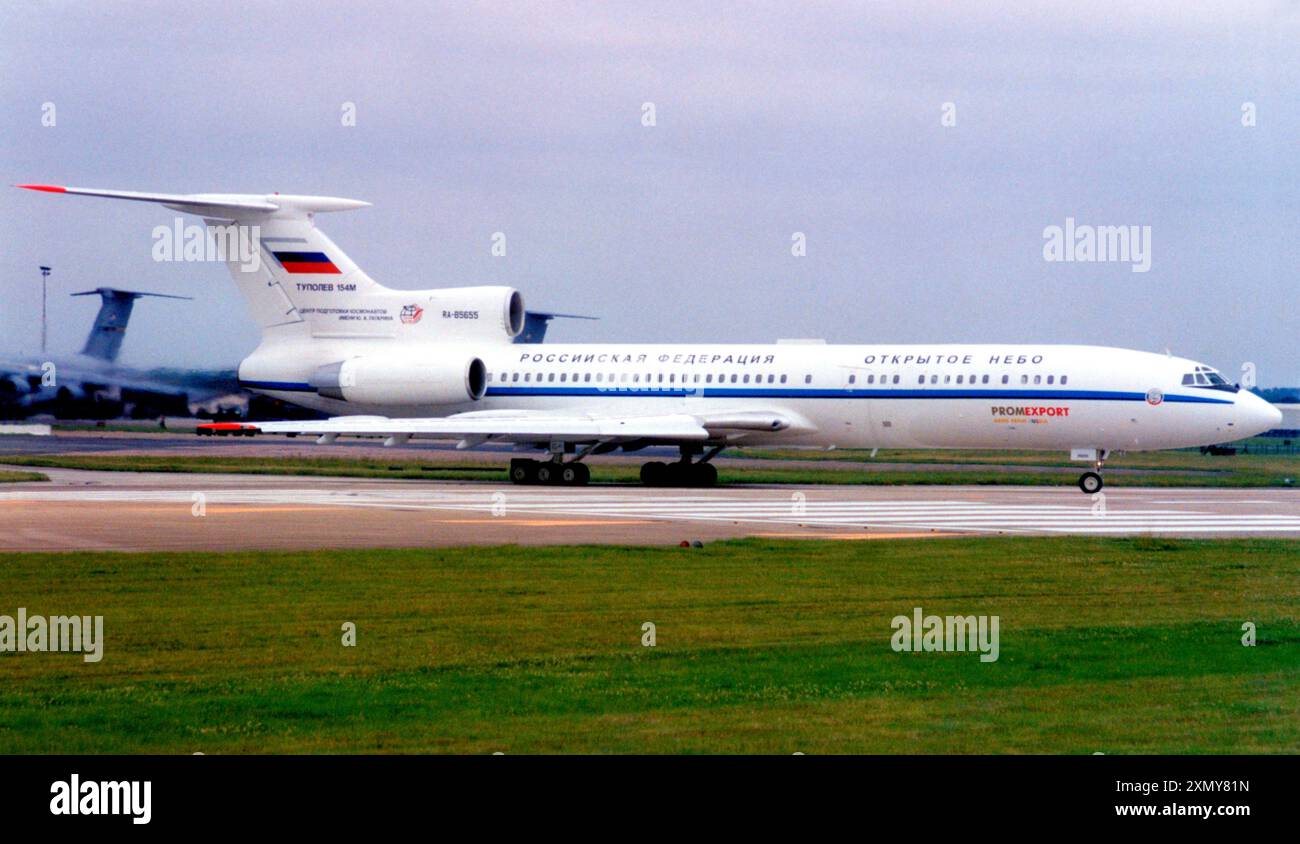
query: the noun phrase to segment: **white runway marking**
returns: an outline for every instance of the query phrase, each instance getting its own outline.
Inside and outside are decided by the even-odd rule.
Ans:
[[[1085,498],[1078,504],[1005,504],[939,500],[886,501],[818,500],[811,496],[795,502],[788,496],[768,499],[707,496],[653,497],[638,495],[619,498],[588,496],[565,498],[512,494],[505,501],[506,510],[518,513],[559,512],[614,517],[701,521],[767,522],[782,525],[852,528],[929,529],[970,532],[1093,534],[1116,534],[1153,532],[1218,533],[1300,532],[1300,516],[1279,516],[1275,514],[1228,514],[1175,509],[1109,506],[1105,513],[1093,512],[1091,500]]]
[[[1117,535],[1152,533],[1200,535],[1273,533],[1300,535],[1300,499],[1237,499],[1208,492],[1202,496],[1173,499],[1114,494],[1108,497],[1106,512],[1097,512],[1090,497],[1037,489],[1037,500],[1016,502],[999,495],[999,502],[981,501],[985,491],[964,499],[918,497],[901,500],[858,500],[839,497],[819,499],[820,490],[675,493],[657,490],[530,490],[397,485],[372,485],[349,489],[322,487],[209,489],[197,484],[209,506],[240,504],[337,506],[428,511],[463,511],[499,515],[576,515],[617,519],[754,523],[786,528],[895,529],[990,533]],[[189,509],[194,492],[180,489],[129,489],[58,488],[0,491],[0,501],[172,503]],[[1296,515],[1269,512],[1278,505],[1291,507]]]

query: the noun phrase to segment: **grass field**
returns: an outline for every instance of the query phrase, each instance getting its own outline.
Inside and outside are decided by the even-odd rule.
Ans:
[[[875,462],[915,462],[917,469],[877,471],[863,454],[813,451],[761,452],[736,456],[770,457],[770,465],[751,466],[720,465],[720,484],[732,484],[985,485],[1042,485],[1073,486],[1086,466],[1040,454],[1012,452],[880,452]],[[0,456],[0,463],[22,466],[117,471],[227,473],[458,480],[504,480],[507,458],[503,455],[499,466],[458,462],[435,453],[416,459],[398,456],[388,459],[340,457],[76,454]],[[1300,457],[1245,455],[1213,458],[1184,452],[1123,455],[1108,462],[1108,468],[1145,470],[1140,475],[1111,472],[1106,481],[1109,486],[1209,487],[1300,487]],[[592,464],[593,483],[639,483],[639,464]],[[924,466],[939,463],[978,465],[980,469],[959,471]],[[790,459],[834,461],[826,467],[786,465]],[[1069,465],[1078,471],[1058,472],[1052,468]]]
[[[701,549],[588,547],[430,549],[238,554],[43,554],[0,557],[0,613],[103,614],[105,642],[102,662],[86,664],[75,654],[0,654],[0,753],[53,752],[702,752],[1217,753],[1300,752],[1300,541],[992,539],[855,542],[724,541]],[[971,653],[894,653],[890,620],[918,606],[927,613],[1000,616],[1000,659],[987,664]],[[1241,624],[1257,624],[1258,646],[1243,648]],[[357,647],[341,646],[342,623],[356,623]],[[642,647],[642,623],[656,624],[657,646]]]
[[[13,482],[47,481],[48,477],[46,475],[36,472],[14,471],[0,470],[0,483]]]
[[[1265,453],[1262,449],[1278,449],[1278,442],[1257,438],[1238,445],[1260,449],[1259,453],[1242,453],[1230,456],[1210,456],[1195,450],[1118,453],[1106,462],[1106,469],[1138,470],[1149,473],[1136,480],[1134,476],[1111,474],[1106,483],[1138,485],[1165,485],[1168,478],[1179,477],[1179,485],[1198,486],[1300,486],[1300,454]],[[747,449],[742,453],[745,457],[787,462],[812,459],[848,463],[869,474],[872,463],[905,463],[919,466],[953,464],[987,466],[992,470],[1010,466],[1039,469],[1085,469],[1087,465],[1070,461],[1067,455],[1051,452],[978,450],[947,451],[928,449],[879,450],[873,459],[869,451],[850,449],[816,452],[794,449]],[[1058,477],[1048,473],[1031,473],[1035,477]]]
[[[924,464],[947,464],[1016,465],[1042,467],[1078,467],[1080,463],[1069,460],[1065,453],[1019,450],[880,449],[873,458],[869,449],[810,450],[806,449],[749,448],[725,452],[730,455],[773,460],[803,460],[812,459],[863,463],[884,462],[898,462]],[[1272,465],[1276,462],[1293,468],[1300,465],[1300,450],[1293,453],[1272,453],[1281,446],[1274,438],[1254,438],[1232,444],[1239,448],[1255,450],[1228,456],[1211,456],[1194,449],[1116,453],[1106,465],[1133,468],[1199,471],[1225,471],[1255,464]]]

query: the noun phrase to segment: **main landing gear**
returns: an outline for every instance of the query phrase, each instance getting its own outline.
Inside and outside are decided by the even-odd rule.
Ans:
[[[1101,491],[1103,487],[1103,479],[1101,473],[1104,462],[1110,452],[1103,450],[1098,450],[1093,470],[1085,472],[1081,475],[1078,481],[1079,488],[1086,494],[1092,495]]]
[[[589,483],[590,477],[589,469],[584,463],[572,462],[541,461],[529,459],[512,459],[510,463],[509,475],[512,483],[524,485],[536,484],[549,485],[581,486]]]
[[[581,462],[599,443],[593,443],[585,446],[569,462],[564,462],[566,443],[559,441],[551,442],[549,448],[551,456],[549,461],[541,461],[530,459],[511,459],[509,473],[511,483],[525,485],[530,484],[576,486],[586,486],[590,480],[590,469]]]
[[[516,458],[510,461],[509,478],[513,484],[524,485],[584,486],[590,482],[590,470],[581,460],[595,448],[595,444],[586,447],[565,463],[564,458],[564,444],[553,443],[551,450],[551,459],[546,461]],[[718,477],[716,467],[709,462],[723,448],[719,446],[713,448],[697,460],[692,459],[701,449],[683,447],[680,460],[673,462],[648,462],[641,467],[640,479],[646,486],[667,487],[708,487],[716,485]]]
[[[717,484],[717,469],[709,461],[721,450],[721,446],[713,448],[699,460],[692,462],[693,451],[683,447],[681,459],[675,463],[649,462],[641,467],[640,475],[642,483],[648,486],[675,487],[709,487]]]

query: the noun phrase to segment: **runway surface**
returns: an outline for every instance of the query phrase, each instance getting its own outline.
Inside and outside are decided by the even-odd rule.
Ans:
[[[510,445],[487,443],[468,450],[460,450],[452,443],[421,440],[394,447],[383,447],[378,439],[341,439],[328,447],[315,444],[310,438],[289,439],[280,437],[236,438],[197,437],[191,432],[166,432],[74,431],[45,436],[12,435],[0,437],[0,463],[6,455],[128,455],[275,458],[282,457],[340,457],[382,460],[428,460],[433,466],[451,459],[459,466],[474,465],[504,474],[508,459],[513,456]],[[775,461],[744,456],[742,452],[719,455],[713,462],[721,468],[773,468],[871,472],[930,471],[984,473],[992,467],[983,463],[903,462],[875,459],[863,463],[826,459],[825,453],[809,449],[806,459]],[[592,455],[585,460],[591,465],[621,465],[636,467],[648,460],[677,460],[678,452],[676,448],[654,446],[629,454]],[[999,472],[1078,475],[1080,467],[1007,464],[996,465]],[[1111,466],[1106,470],[1115,476],[1152,474],[1152,470]],[[1214,475],[1214,470],[1179,469],[1186,474]]]
[[[52,482],[0,486],[0,550],[205,550],[489,544],[615,543],[658,544],[741,536],[855,539],[993,534],[1040,535],[1284,536],[1300,538],[1300,495],[1288,490],[1240,489],[1116,489],[1095,500],[1071,488],[1044,487],[766,486],[695,490],[649,489],[633,486],[594,486],[580,489],[516,487],[506,484],[197,474],[131,473],[43,469]]]

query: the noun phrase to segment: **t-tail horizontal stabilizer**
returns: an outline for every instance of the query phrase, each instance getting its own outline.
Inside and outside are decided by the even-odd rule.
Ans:
[[[370,207],[370,203],[358,200],[334,197],[270,194],[170,194],[96,189],[38,184],[22,184],[15,187],[50,193],[78,195],[157,203],[174,210],[218,219],[255,221],[259,218],[270,217],[289,219],[306,219],[311,213],[341,211]]]

